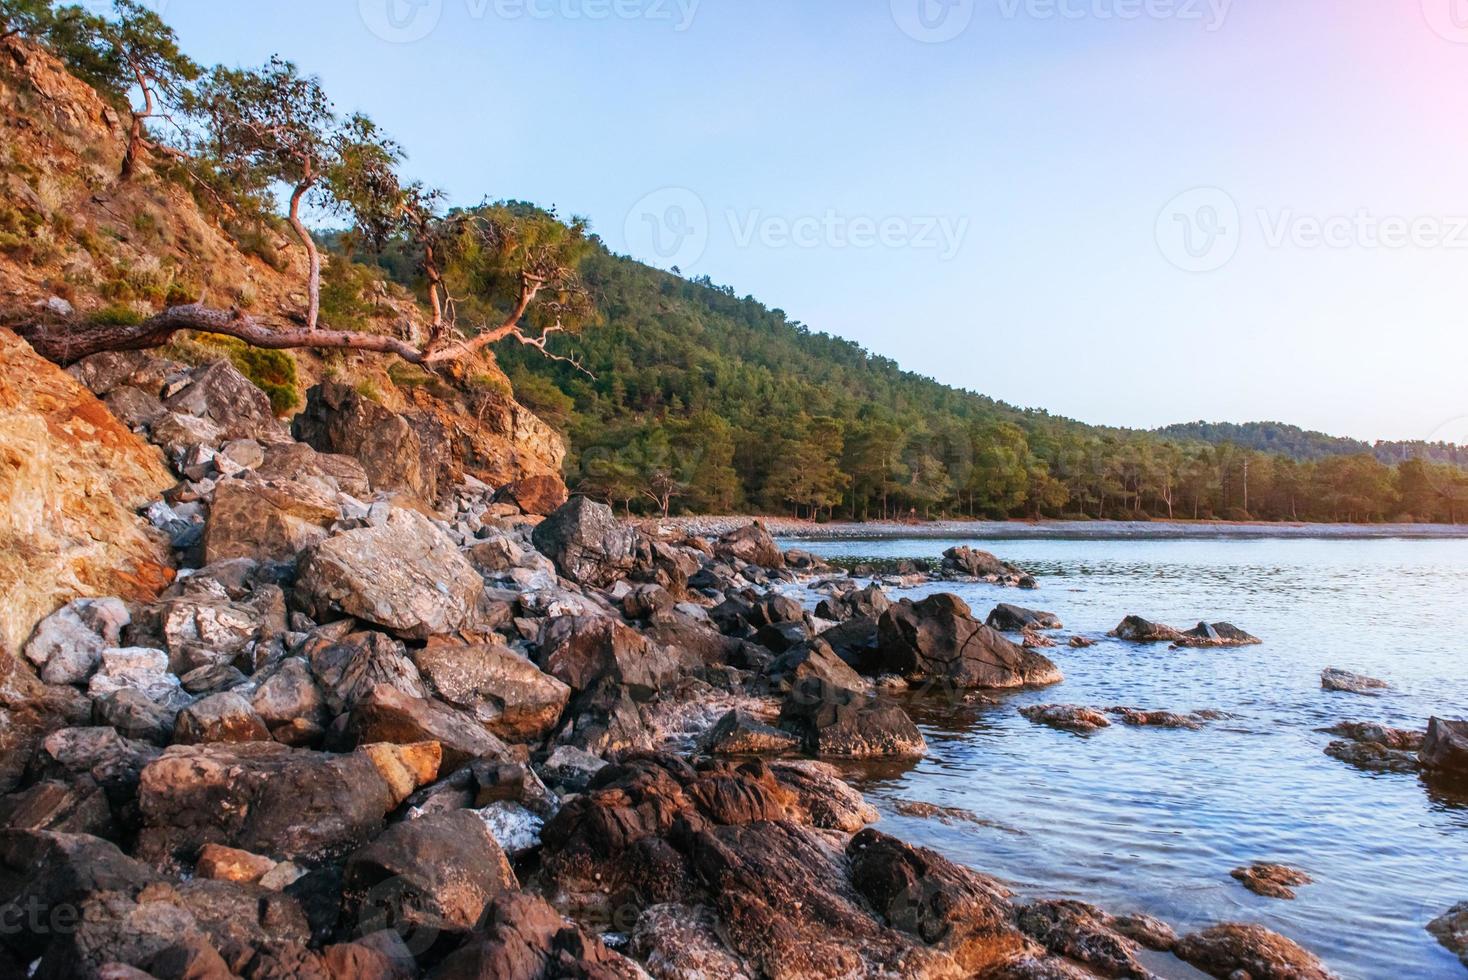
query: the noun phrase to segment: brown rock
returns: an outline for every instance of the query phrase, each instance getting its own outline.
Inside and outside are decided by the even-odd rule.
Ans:
[[[504,742],[488,732],[468,715],[436,700],[411,698],[390,685],[379,685],[352,710],[350,727],[359,744],[385,742],[403,745],[433,741],[441,743],[444,766],[449,770],[457,769],[471,761],[482,758],[507,758],[508,750]]]
[[[513,503],[525,514],[549,516],[567,502],[569,496],[566,486],[559,476],[550,474],[522,478],[501,488],[495,496],[495,501]]]
[[[1458,777],[1468,776],[1468,721],[1449,720],[1432,717],[1419,753],[1420,762],[1425,769],[1436,773]]]
[[[15,656],[39,620],[72,598],[83,596],[117,596],[127,600],[152,601],[171,576],[169,548],[151,535],[137,511],[175,482],[158,451],[134,435],[73,377],[42,358],[11,332],[0,328],[0,555],[0,653]]]
[[[726,560],[735,560],[765,568],[784,568],[784,557],[762,523],[755,521],[742,527],[728,532],[721,536],[714,546],[715,556]]]
[[[555,677],[543,672],[533,663],[500,644],[466,645],[434,642],[416,655],[415,663],[436,695],[448,703],[468,712],[491,733],[512,742],[527,742],[541,739],[554,728],[571,694],[570,688]]]
[[[555,977],[584,977],[590,980],[639,980],[646,975],[639,967],[565,919],[543,899],[514,890],[496,897],[490,904],[481,928],[462,946],[427,975],[433,980],[530,980]]]
[[[200,878],[229,881],[238,883],[255,884],[277,865],[277,860],[245,851],[209,842],[201,848],[194,872]]]
[[[1051,953],[1083,964],[1102,976],[1144,978],[1152,975],[1137,958],[1138,944],[1114,928],[1116,921],[1095,907],[1081,902],[1064,900],[1034,902],[1019,908],[1015,920],[1022,931],[1039,942]]]
[[[349,711],[378,685],[390,685],[411,698],[428,698],[429,692],[417,668],[409,658],[402,643],[382,633],[358,632],[342,636],[330,626],[307,642],[305,649],[313,672],[321,687],[327,708],[333,714]]]
[[[346,854],[379,833],[384,815],[396,805],[390,789],[367,754],[333,755],[292,748],[273,742],[173,746],[143,771],[137,798],[144,823],[138,839],[138,856],[161,866],[174,867],[191,863],[205,843],[217,843],[281,859],[323,860]]]
[[[798,749],[800,744],[799,740],[788,732],[765,723],[742,710],[731,710],[719,720],[706,737],[704,750],[717,755],[744,755],[777,754]]]
[[[993,881],[957,865],[933,851],[908,845],[869,828],[858,833],[846,847],[852,885],[866,898],[889,925],[945,951],[964,969],[978,972],[1028,950],[1029,944],[1012,923],[1008,892]]]
[[[800,737],[807,752],[822,757],[851,757],[862,758],[884,756],[903,758],[921,757],[928,750],[925,741],[907,714],[897,705],[851,690],[830,687],[818,680],[807,680],[793,688],[781,707],[780,725]]]
[[[601,617],[557,617],[547,622],[540,641],[540,661],[545,671],[578,692],[589,689],[604,678],[626,688],[637,699],[649,698],[671,682],[678,672],[678,665],[669,654],[649,641],[640,633],[612,619]]]
[[[271,738],[270,731],[245,697],[232,691],[204,697],[180,712],[174,731],[175,744],[188,745],[219,742],[228,743],[267,741]]]
[[[441,744],[435,741],[401,745],[390,743],[375,743],[363,746],[360,751],[370,759],[388,786],[395,805],[405,800],[417,790],[434,782],[442,766],[443,752]]]
[[[1230,979],[1247,976],[1253,980],[1333,980],[1333,976],[1317,958],[1292,941],[1261,926],[1249,924],[1224,923],[1179,939],[1174,951],[1180,959],[1215,977]]]
[[[1294,899],[1296,895],[1294,887],[1313,883],[1313,879],[1306,873],[1283,865],[1264,863],[1257,863],[1249,866],[1237,868],[1229,873],[1251,891],[1262,896],[1288,900]]]
[[[327,538],[329,525],[340,517],[340,508],[335,498],[305,484],[281,480],[273,481],[231,479],[220,482],[215,489],[204,539],[205,561],[209,563],[234,558],[251,558],[263,561],[293,560],[299,552]]]
[[[1035,723],[1080,734],[1086,734],[1111,725],[1105,715],[1094,709],[1071,705],[1047,704],[1049,705],[1031,705],[1020,708],[1020,714]]]
[[[425,465],[422,442],[418,433],[409,421],[344,384],[327,381],[308,390],[306,406],[293,423],[295,437],[321,452],[352,456],[361,463],[375,490],[404,490],[429,503],[436,502],[439,491],[436,468]]]
[[[458,810],[426,816],[393,825],[372,843],[352,854],[344,868],[343,891],[347,914],[355,920],[361,933],[391,927],[410,935],[419,930],[466,933],[478,922],[491,898],[520,887],[508,860],[482,819],[470,810]]]
[[[1454,953],[1464,964],[1468,966],[1468,902],[1457,904],[1442,915],[1431,921],[1427,927],[1428,932],[1436,938],[1442,946]]]

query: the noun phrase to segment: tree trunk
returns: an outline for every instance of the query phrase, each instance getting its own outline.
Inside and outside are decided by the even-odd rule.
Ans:
[[[289,223],[306,250],[309,263],[308,288],[308,305],[306,324],[308,331],[316,328],[319,316],[320,288],[320,256],[313,238],[300,218],[300,206],[303,198],[315,183],[308,165],[306,179],[294,189],[290,200]]]

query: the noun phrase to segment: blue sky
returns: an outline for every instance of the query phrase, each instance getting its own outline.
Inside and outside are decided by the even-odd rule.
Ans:
[[[1278,419],[1359,438],[1468,438],[1464,297],[1468,292],[1468,118],[1468,11],[1456,0],[1343,3],[1320,0],[285,0],[166,0],[162,12],[199,60],[252,64],[278,52],[321,76],[342,109],[367,111],[409,149],[408,173],[447,190],[457,204],[514,196],[586,216],[613,249],[733,286],[818,329],[844,336],[942,381],[1096,423],[1148,427],[1176,421]]]

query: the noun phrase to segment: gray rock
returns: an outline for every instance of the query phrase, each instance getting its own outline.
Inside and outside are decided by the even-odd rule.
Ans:
[[[907,678],[929,678],[963,689],[999,689],[1052,684],[1063,680],[1060,671],[1046,657],[1018,646],[974,618],[968,606],[955,595],[938,593],[915,603],[906,599],[892,606],[878,621],[878,662],[869,666],[869,673],[893,672]]]
[[[131,617],[124,603],[116,598],[75,599],[40,622],[25,648],[25,656],[37,666],[41,680],[49,684],[81,684],[86,682],[100,662],[103,650],[119,646],[122,629],[131,623]]]
[[[560,508],[534,529],[533,538],[536,548],[554,562],[563,576],[582,585],[604,588],[627,576],[635,567],[642,539],[638,531],[617,521],[610,507],[584,497],[576,497]]]
[[[311,668],[322,689],[328,711],[333,715],[348,711],[380,685],[390,685],[410,698],[421,699],[429,697],[430,693],[417,668],[408,657],[402,643],[380,633],[359,631],[334,641],[327,630],[306,645]]]
[[[204,539],[204,560],[209,563],[238,558],[249,558],[262,561],[293,561],[299,552],[325,539],[330,525],[340,518],[341,511],[336,496],[310,485],[283,480],[266,481],[254,477],[247,479],[225,479],[216,486]]]
[[[1335,668],[1327,668],[1321,674],[1321,685],[1324,690],[1362,694],[1376,694],[1390,686],[1385,681]]]
[[[470,625],[484,588],[483,581],[447,536],[425,517],[412,510],[394,509],[383,526],[338,533],[307,551],[301,562],[296,594],[319,621],[343,614],[374,624],[405,638],[422,640],[432,636],[450,634]]]
[[[171,411],[206,419],[218,427],[224,439],[253,439],[262,444],[279,444],[289,441],[289,436],[274,416],[268,396],[246,378],[228,360],[218,360],[190,371],[187,385],[164,401]]]

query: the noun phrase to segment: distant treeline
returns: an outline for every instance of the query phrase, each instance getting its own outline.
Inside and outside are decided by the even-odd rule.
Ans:
[[[1216,445],[1228,443],[1247,449],[1280,454],[1299,461],[1314,461],[1332,456],[1370,454],[1390,466],[1413,458],[1468,467],[1468,448],[1444,442],[1410,441],[1379,441],[1371,443],[1344,437],[1337,437],[1278,422],[1210,423],[1201,421],[1170,426],[1156,431],[1163,437],[1183,441],[1201,441]]]
[[[705,280],[686,280],[596,248],[581,269],[599,309],[600,322],[574,341],[594,379],[522,350],[499,352],[519,397],[569,436],[573,451],[567,474],[573,486],[635,512],[762,512],[849,519],[944,516],[1122,518],[1154,517],[1373,522],[1402,519],[1456,523],[1468,515],[1468,473],[1453,464],[1452,447],[1348,444],[1285,426],[1210,427],[1200,424],[1154,433],[1099,428],[1009,405],[918,376],[841,338],[812,331],[777,310]]]

